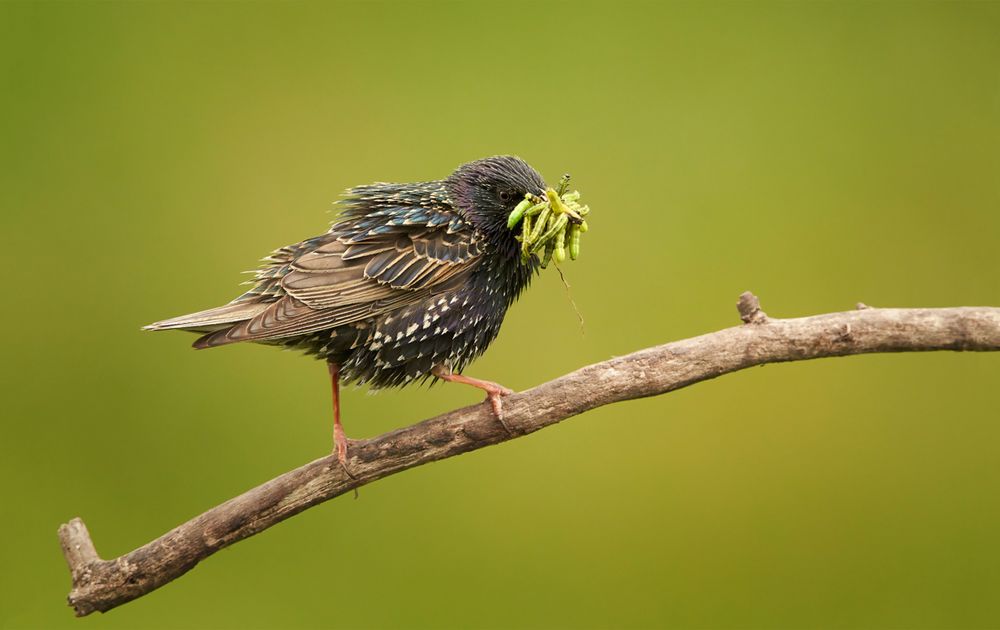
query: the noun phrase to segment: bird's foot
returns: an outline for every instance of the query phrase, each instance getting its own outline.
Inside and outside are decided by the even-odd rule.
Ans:
[[[504,418],[503,414],[502,397],[513,394],[514,391],[495,383],[488,383],[492,388],[486,389],[487,393],[487,400],[491,405],[494,415],[501,424],[509,436],[514,436],[514,434]]]
[[[348,467],[347,462],[347,455],[348,449],[353,441],[347,438],[342,425],[338,423],[334,425],[334,451],[341,466],[349,477],[355,478]]]
[[[486,400],[491,404],[494,414],[503,423],[503,418],[502,397],[513,394],[513,390],[510,389],[496,383],[484,381],[482,389],[487,393]]]
[[[502,397],[513,394],[512,390],[496,383],[453,373],[447,368],[443,366],[437,366],[432,371],[433,375],[446,381],[451,382],[463,383],[485,391],[487,395],[486,400],[490,405],[495,416],[510,437],[515,434],[505,420],[503,412]]]

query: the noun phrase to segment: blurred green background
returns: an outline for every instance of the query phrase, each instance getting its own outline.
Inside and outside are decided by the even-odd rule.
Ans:
[[[464,161],[499,153],[520,154],[552,181],[568,170],[594,211],[581,260],[565,267],[587,327],[583,337],[556,274],[547,272],[510,313],[498,342],[468,372],[521,390],[587,363],[738,323],[735,298],[751,288],[773,317],[851,309],[857,300],[880,306],[1000,305],[1000,3],[734,3],[608,4],[17,2],[0,5],[0,204],[7,285],[3,295],[0,626],[12,628],[572,628],[1000,628],[1000,355],[947,353],[857,357],[773,366],[728,376],[666,396],[604,408],[516,442],[406,472],[319,507],[213,557],[181,579],[110,614],[75,620],[63,602],[70,581],[54,534],[59,523],[79,514],[106,558],[126,552],[229,497],[329,451],[331,421],[325,368],[294,353],[254,345],[194,353],[189,334],[140,332],[147,322],[223,303],[238,293],[239,273],[272,249],[325,231],[331,201],[352,184],[440,178]],[[349,435],[368,437],[480,399],[466,387],[348,393],[343,404]],[[541,322],[556,340],[542,349],[518,343]]]

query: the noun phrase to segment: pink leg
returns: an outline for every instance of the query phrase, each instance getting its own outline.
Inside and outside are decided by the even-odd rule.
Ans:
[[[331,381],[333,404],[334,420],[334,426],[333,433],[335,450],[339,461],[346,471],[347,449],[349,442],[346,437],[340,416],[339,373],[339,365],[332,361],[328,361],[327,363]]]
[[[445,381],[466,384],[481,389],[487,393],[487,399],[491,404],[494,414],[509,434],[513,434],[503,417],[501,397],[515,392],[494,382],[477,379],[453,373],[450,369],[439,364],[432,369],[432,375]]]

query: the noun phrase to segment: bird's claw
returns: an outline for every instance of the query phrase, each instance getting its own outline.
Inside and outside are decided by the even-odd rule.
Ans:
[[[503,415],[502,397],[514,394],[513,390],[494,383],[492,383],[490,388],[486,389],[487,393],[487,400],[491,405],[493,413],[509,435],[513,436],[514,434],[510,427],[506,422]]]
[[[336,425],[334,430],[335,440],[335,447],[334,451],[341,466],[349,477],[354,478],[347,465],[347,451],[351,441],[346,436],[341,425]]]
[[[342,441],[338,441],[335,447],[335,451],[339,462],[342,466],[346,468],[347,452],[347,445]]]

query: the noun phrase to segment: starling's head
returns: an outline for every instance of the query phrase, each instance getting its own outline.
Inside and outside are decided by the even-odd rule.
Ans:
[[[513,209],[525,198],[525,194],[545,195],[546,184],[539,173],[521,159],[513,156],[495,156],[464,164],[455,171],[446,181],[457,210],[487,234],[508,238],[513,242],[513,233],[507,228],[507,219]]]

